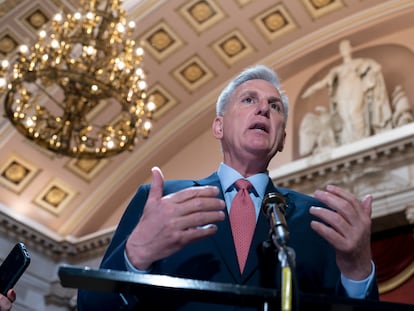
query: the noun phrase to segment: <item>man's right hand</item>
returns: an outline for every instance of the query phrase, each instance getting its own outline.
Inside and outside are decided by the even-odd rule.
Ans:
[[[152,182],[149,194],[141,219],[129,237],[126,244],[126,252],[129,260],[138,270],[145,270],[149,268],[153,262],[166,257],[174,253],[190,243],[204,238],[214,234],[217,230],[217,226],[213,223],[224,220],[225,214],[223,211],[226,202],[216,197],[219,192],[218,188],[213,186],[193,187],[189,188],[164,196],[163,191],[164,179],[161,170],[157,167],[152,168]]]

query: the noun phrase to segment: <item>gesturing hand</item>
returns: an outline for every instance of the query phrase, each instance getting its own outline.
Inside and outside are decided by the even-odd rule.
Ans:
[[[367,196],[361,201],[352,194],[336,186],[328,185],[325,191],[318,190],[314,193],[315,197],[331,207],[334,211],[323,208],[312,207],[309,212],[320,219],[327,224],[316,221],[311,221],[311,227],[334,247],[336,251],[336,258],[337,264],[342,274],[346,277],[353,280],[361,280],[367,277],[371,272],[371,249],[370,240],[371,228],[372,196]]]
[[[174,253],[186,245],[190,243],[214,234],[218,229],[213,223],[224,220],[225,215],[223,211],[225,205],[224,201],[217,198],[216,197],[220,190],[216,187],[210,186],[188,188],[162,197],[164,180],[161,170],[157,167],[152,168],[152,178],[153,178],[149,195],[139,222],[129,237],[126,244],[126,252],[128,257],[131,262],[137,269],[144,270],[148,268],[155,261],[166,257]]]

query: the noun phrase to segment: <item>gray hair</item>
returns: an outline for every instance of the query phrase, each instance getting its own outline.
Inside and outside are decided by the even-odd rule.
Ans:
[[[275,72],[269,68],[263,65],[258,65],[248,68],[243,71],[226,86],[220,94],[216,103],[216,116],[223,116],[225,112],[232,96],[236,88],[242,84],[250,80],[258,79],[267,81],[271,84],[277,89],[281,96],[282,103],[284,107],[285,116],[285,120],[287,120],[288,112],[288,99],[280,87],[280,83],[279,78]]]

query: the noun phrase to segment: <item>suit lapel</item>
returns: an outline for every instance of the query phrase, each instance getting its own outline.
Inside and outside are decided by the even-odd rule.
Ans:
[[[269,226],[267,223],[267,219],[263,213],[260,213],[257,223],[251,246],[249,252],[248,259],[247,257],[246,265],[240,280],[242,284],[257,270],[260,263],[261,257],[263,253],[263,244],[267,239],[268,241]]]
[[[232,276],[235,282],[240,282],[240,273],[239,268],[237,262],[237,257],[233,241],[227,208],[224,211],[226,215],[224,221],[216,223],[218,230],[216,234],[211,237],[225,266],[228,270]],[[216,172],[209,177],[198,182],[199,185],[210,185],[218,187],[220,190],[218,197],[224,201],[224,195]]]

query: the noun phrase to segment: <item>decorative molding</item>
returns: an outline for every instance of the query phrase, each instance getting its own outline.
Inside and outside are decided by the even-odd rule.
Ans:
[[[298,28],[298,27],[291,15],[283,4],[278,4],[273,7],[268,9],[261,13],[253,19],[254,22],[260,31],[269,42],[271,42],[283,35]]]
[[[224,36],[217,41],[212,44],[212,48],[217,54],[229,67],[238,61],[246,57],[254,52],[254,48],[243,35],[238,29],[232,31],[228,34]]]
[[[15,238],[38,250],[47,257],[57,261],[67,261],[75,263],[90,258],[96,258],[102,256],[114,233],[114,229],[102,231],[80,238],[70,236],[64,237],[59,236],[36,227],[31,224],[27,224],[18,220],[15,216],[6,213],[3,206],[0,209],[0,233],[4,236]]]
[[[215,1],[211,0],[193,0],[186,3],[179,10],[180,13],[192,28],[198,33],[202,32],[213,26],[216,26],[222,20],[226,17],[223,10],[219,6]]]
[[[406,218],[409,223],[414,225],[414,206],[410,206],[406,208],[405,213]]]
[[[253,0],[236,0],[236,1],[240,7],[243,7],[251,3]]]
[[[174,107],[176,104],[177,106],[177,101],[163,86],[158,83],[155,83],[148,91],[148,96],[152,99],[156,106],[156,110],[153,116],[154,120],[158,120]]]
[[[41,170],[33,164],[14,154],[11,154],[3,163],[0,167],[0,184],[15,192],[16,193],[20,193],[30,182],[38,173]]]
[[[353,143],[347,144],[331,150],[296,160],[271,171],[270,176],[280,187],[295,187],[321,176],[326,179],[331,176],[335,176],[341,169],[346,168],[350,169],[370,166],[382,167],[386,164],[389,168],[392,163],[396,163],[406,162],[414,158],[414,122],[373,136],[362,139]],[[394,156],[397,152],[398,157]]]
[[[214,73],[198,55],[195,55],[189,59],[173,71],[173,75],[189,92],[193,92],[198,88],[205,84],[212,79],[215,75]]]
[[[88,181],[92,180],[110,161],[107,159],[75,159],[70,160],[65,167],[79,176],[85,180]]]
[[[47,184],[39,194],[35,197],[34,202],[39,206],[58,216],[70,202],[76,194],[76,191],[70,187],[67,183],[57,178],[54,178]]]
[[[3,56],[7,56],[11,54],[15,51],[19,44],[16,39],[14,35],[12,35],[7,29],[6,32],[1,35],[0,40],[0,54]]]
[[[37,6],[33,8],[23,17],[23,18],[26,23],[30,26],[30,30],[33,32],[37,32],[43,27],[50,21],[50,18],[47,13],[46,14],[41,6]]]
[[[318,0],[302,0],[302,1],[309,12],[311,14],[312,18],[316,19],[322,16],[330,13],[344,7],[344,5],[341,0],[322,0],[324,1]]]
[[[165,21],[161,21],[154,26],[141,36],[141,40],[143,48],[147,51],[160,63],[184,45],[183,41],[177,34]]]
[[[0,1],[0,17],[4,16],[5,15],[11,11],[17,6],[21,4],[24,0],[13,0],[11,1]]]
[[[395,276],[392,278],[384,282],[378,284],[379,293],[382,294],[393,290],[397,288],[412,277],[413,275],[414,277],[414,262],[411,263],[411,264]]]

